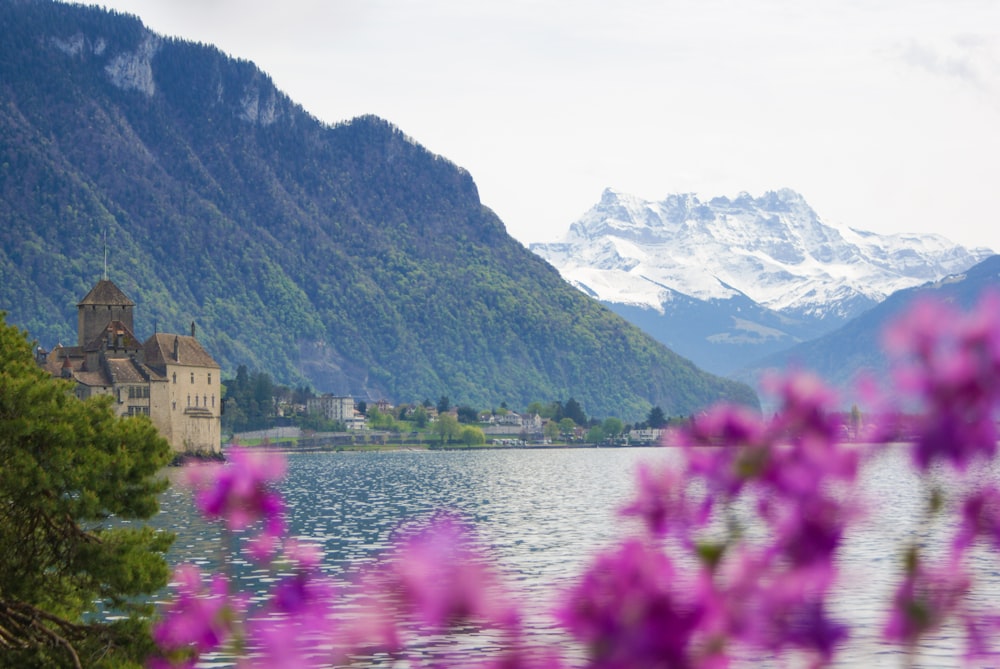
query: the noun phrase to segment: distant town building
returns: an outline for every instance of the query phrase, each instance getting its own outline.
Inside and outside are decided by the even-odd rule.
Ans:
[[[488,425],[483,428],[484,433],[488,435],[506,435],[521,434],[530,435],[540,433],[543,426],[543,419],[537,414],[530,415],[513,412],[493,415],[488,419]]]
[[[50,353],[41,348],[36,351],[37,362],[55,376],[75,381],[75,394],[82,399],[97,395],[112,395],[117,416],[147,415],[176,453],[213,453],[221,451],[221,390],[220,367],[196,339],[194,323],[189,335],[155,333],[141,344],[134,335],[133,312],[135,304],[110,280],[102,279],[78,304],[78,340],[76,346],[57,346]]]
[[[353,397],[337,396],[327,394],[307,399],[307,413],[320,415],[330,421],[340,422],[346,424],[353,422],[355,415],[355,403]]]
[[[666,432],[666,430],[654,428],[631,429],[628,436],[630,443],[641,444],[652,444],[659,443]]]

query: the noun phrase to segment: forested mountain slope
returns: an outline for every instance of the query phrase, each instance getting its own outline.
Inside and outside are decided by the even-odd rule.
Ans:
[[[240,364],[270,372],[279,383],[308,383],[319,391],[407,402],[447,395],[454,401],[486,406],[575,397],[589,414],[637,418],[655,404],[669,414],[684,414],[721,399],[757,404],[750,387],[706,374],[565,283],[554,269],[507,235],[503,223],[481,203],[471,175],[427,150],[386,121],[369,116],[331,127],[317,121],[275,88],[269,78],[249,62],[230,59],[213,47],[158,37],[133,17],[43,0],[0,0],[0,245],[0,308],[44,346],[75,340],[75,305],[103,273],[106,235],[110,276],[136,303],[136,330],[141,339],[154,330],[185,333],[195,321],[199,338],[229,373]]]
[[[864,403],[858,388],[858,381],[866,375],[887,383],[890,370],[889,359],[884,348],[883,335],[889,325],[897,319],[918,300],[927,299],[947,303],[963,311],[971,311],[987,293],[1000,294],[1000,255],[993,255],[963,272],[894,293],[885,300],[833,332],[764,358],[738,372],[735,376],[753,384],[767,371],[794,368],[808,369],[816,373],[828,384],[839,391],[842,406],[846,409],[854,403]]]

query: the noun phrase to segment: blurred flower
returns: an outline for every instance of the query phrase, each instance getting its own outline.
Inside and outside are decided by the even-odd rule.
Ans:
[[[284,508],[281,497],[269,485],[284,477],[286,466],[285,458],[281,453],[256,452],[237,446],[230,446],[226,451],[227,462],[223,465],[215,464],[193,464],[186,469],[188,483],[196,487],[195,500],[198,507],[206,517],[212,519],[221,518],[230,530],[242,530],[258,519],[276,520],[280,518]]]
[[[474,547],[467,530],[452,518],[445,516],[435,520],[430,527],[402,541],[389,565],[387,588],[403,612],[433,629],[441,630],[457,624],[469,622],[504,628],[515,628],[519,623],[517,611],[501,587],[497,576],[482,553]]]
[[[925,471],[934,461],[943,460],[963,470],[974,457],[992,457],[996,452],[998,438],[994,417],[1000,398],[1000,295],[987,292],[971,312],[964,314],[949,304],[927,299],[919,300],[884,332],[884,346],[894,360],[892,393],[899,397],[897,413],[915,413],[913,426],[914,460]]]
[[[892,601],[889,620],[884,629],[884,638],[911,648],[921,636],[938,629],[952,615],[958,613],[962,602],[970,587],[970,579],[960,566],[950,561],[943,565],[928,568],[913,549],[907,559],[907,569],[903,579],[896,591]]]
[[[266,669],[278,667],[294,667],[304,669],[329,666],[332,653],[331,640],[335,625],[334,609],[337,591],[332,581],[315,569],[302,569],[277,581],[269,594],[267,606],[247,623],[246,658],[239,666]]]
[[[704,604],[697,599],[694,588],[686,587],[666,554],[644,542],[630,539],[613,550],[601,554],[587,570],[580,581],[569,593],[558,614],[562,623],[589,651],[589,666],[598,669],[630,669],[634,667],[693,667],[691,656],[693,642],[703,613]]]
[[[694,528],[699,527],[707,520],[707,510],[704,504],[693,500],[683,473],[677,467],[667,466],[656,467],[648,463],[642,463],[637,472],[637,494],[634,500],[621,511],[622,515],[640,517],[644,522],[648,531],[655,536],[674,534],[682,538],[688,535]]]
[[[995,548],[1000,548],[1000,490],[994,485],[989,485],[971,494],[964,500],[961,510],[961,521],[955,538],[954,547],[956,551],[963,551],[971,545],[978,537],[983,536],[992,541]]]
[[[213,576],[207,588],[201,572],[195,565],[185,564],[177,568],[174,573],[174,599],[167,605],[160,620],[153,626],[153,637],[160,648],[166,651],[190,650],[196,659],[200,654],[218,649],[228,641],[233,634],[234,614],[242,608],[237,600],[229,598],[227,580],[219,575]]]

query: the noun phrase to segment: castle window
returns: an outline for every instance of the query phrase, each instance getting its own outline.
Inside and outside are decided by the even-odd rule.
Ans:
[[[172,401],[172,408],[175,412],[176,411],[177,405],[176,401]]]
[[[195,406],[198,407],[199,405],[199,399],[197,395],[195,397]]]
[[[190,407],[191,396],[189,394],[187,397],[187,406]]]
[[[175,385],[177,381],[177,376],[176,372],[173,372],[172,379],[172,381]]]
[[[140,399],[149,397],[149,386],[129,386],[128,393],[129,399]]]
[[[208,372],[208,376],[207,381],[210,386],[212,382],[212,376],[211,372]]]
[[[211,398],[212,406],[212,408],[215,408],[215,395],[213,394]]]
[[[192,384],[195,383],[195,376],[193,372],[191,374],[191,382]]]

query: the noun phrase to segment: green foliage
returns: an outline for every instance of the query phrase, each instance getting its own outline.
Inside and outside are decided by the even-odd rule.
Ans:
[[[110,395],[80,402],[69,384],[51,377],[36,366],[27,337],[0,317],[0,624],[6,649],[0,659],[2,666],[72,667],[76,661],[87,667],[140,666],[149,645],[147,618],[151,612],[143,597],[165,586],[169,575],[164,556],[173,536],[144,527],[123,526],[120,520],[148,518],[157,511],[157,495],[165,489],[167,481],[156,474],[171,459],[170,447],[145,417],[117,418],[112,411]],[[97,610],[125,617],[116,624],[93,622]]]
[[[476,426],[467,425],[461,428],[460,436],[462,443],[468,446],[480,445],[485,444],[486,438],[482,429]]]
[[[418,428],[422,429],[427,426],[429,419],[429,415],[426,409],[422,406],[417,406],[409,413],[409,420]]]
[[[136,326],[142,340],[155,322],[160,331],[184,332],[195,320],[201,340],[230,377],[239,363],[266,372],[275,382],[357,397],[450,397],[453,403],[492,407],[503,400],[522,406],[533,398],[574,396],[593,413],[637,419],[657,404],[675,414],[688,414],[721,399],[758,406],[750,387],[706,374],[566,283],[553,268],[508,236],[500,219],[481,203],[471,175],[424,149],[386,121],[367,116],[333,127],[322,125],[275,89],[269,78],[246,61],[235,61],[210,47],[164,39],[151,63],[156,91],[151,95],[110,84],[106,67],[115,56],[135,52],[145,32],[135,19],[62,3],[17,2],[0,5],[0,97],[0,301],[47,346],[72,340],[73,308],[102,267],[102,234],[108,232],[112,278],[141,307]],[[251,427],[261,412],[237,400],[232,419]],[[76,55],[57,45],[83,40]]]
[[[615,417],[609,417],[603,421],[601,427],[605,435],[610,438],[615,438],[622,434],[624,427],[623,422],[619,419]]]
[[[345,425],[339,421],[330,420],[321,414],[315,412],[313,413],[296,417],[295,422],[296,426],[304,430],[310,430],[314,432],[342,432],[346,430]]]
[[[602,427],[598,426],[595,426],[588,431],[585,437],[585,441],[588,443],[595,444],[603,443],[606,439],[606,435]]]
[[[275,414],[277,389],[268,373],[260,371],[249,372],[246,365],[239,365],[235,379],[222,381],[225,390],[223,399],[225,408],[222,417],[222,429],[228,432],[242,432],[268,428],[272,425]]]
[[[398,432],[402,429],[400,425],[394,418],[392,414],[380,411],[376,406],[368,407],[367,416],[367,423],[370,428],[374,429]]]
[[[457,418],[460,423],[469,424],[478,422],[479,418],[479,412],[474,408],[465,405],[457,407]]]
[[[562,414],[560,418],[569,418],[579,425],[585,425],[588,421],[586,415],[578,401],[571,396],[563,408]]]
[[[662,409],[658,406],[655,406],[650,409],[646,419],[646,426],[653,429],[657,429],[661,428],[667,424],[667,420]]]
[[[450,441],[460,438],[462,432],[462,428],[454,415],[447,414],[440,414],[432,424],[432,432],[438,436],[441,445],[445,445]]]

